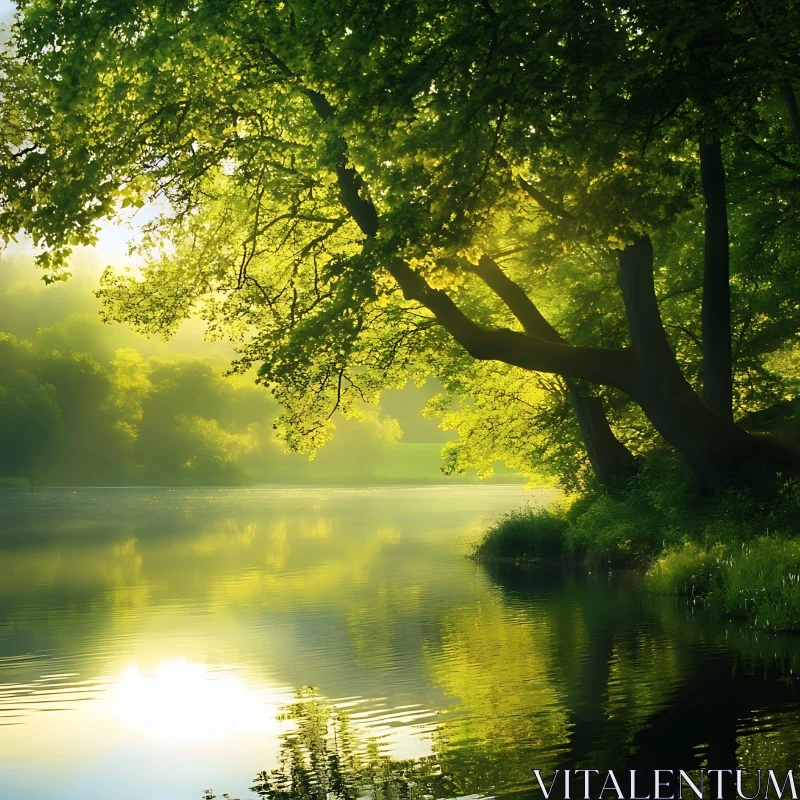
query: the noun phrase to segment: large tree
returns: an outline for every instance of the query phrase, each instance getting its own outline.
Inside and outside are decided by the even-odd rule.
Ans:
[[[25,139],[8,143],[2,164],[2,228],[27,231],[42,247],[41,263],[51,277],[60,276],[72,246],[92,242],[97,221],[128,206],[160,201],[164,212],[148,227],[141,275],[105,273],[102,291],[110,315],[152,331],[168,332],[192,312],[204,315],[212,330],[239,336],[242,368],[255,363],[286,409],[281,429],[292,446],[316,445],[329,434],[331,416],[413,376],[438,375],[452,395],[520,399],[529,373],[558,376],[549,386],[572,398],[591,460],[603,480],[630,467],[630,454],[613,433],[600,403],[637,408],[707,483],[751,465],[796,470],[797,454],[773,438],[748,433],[733,422],[734,384],[729,217],[742,208],[741,241],[760,238],[752,217],[773,217],[781,226],[763,237],[778,262],[780,237],[798,230],[789,206],[796,196],[796,108],[791,101],[798,74],[796,8],[769,2],[595,4],[566,0],[547,2],[251,2],[23,2],[14,42],[27,89],[19,99],[31,124]],[[682,352],[690,314],[702,317],[700,371]],[[784,338],[797,333],[796,311],[790,297],[782,332]],[[736,210],[725,182],[746,175]],[[758,260],[739,277],[758,284]],[[666,305],[675,298],[692,299],[672,312]],[[758,356],[782,344],[773,335]]]

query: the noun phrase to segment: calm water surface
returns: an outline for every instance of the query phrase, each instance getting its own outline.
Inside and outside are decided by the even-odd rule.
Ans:
[[[767,637],[709,617],[691,605],[644,594],[633,578],[553,570],[524,570],[511,564],[487,569],[463,558],[488,521],[510,509],[545,497],[512,486],[356,490],[284,489],[103,489],[0,492],[0,798],[198,800],[206,787],[246,798],[255,772],[277,766],[280,738],[296,724],[283,713],[299,688],[310,686],[349,718],[359,737],[376,739],[395,758],[435,757],[458,794],[530,790],[533,767],[696,768],[701,766],[797,768],[800,754],[800,694],[795,678],[800,639]]]

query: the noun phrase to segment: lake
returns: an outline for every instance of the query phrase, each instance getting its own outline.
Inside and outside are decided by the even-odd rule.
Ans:
[[[464,557],[487,524],[501,513],[548,496],[516,486],[454,486],[429,488],[333,489],[71,489],[0,491],[0,797],[12,799],[199,800],[206,788],[245,798],[257,772],[276,768],[286,736],[301,729],[296,703],[319,703],[348,722],[354,737],[397,759],[431,761],[452,795],[527,792],[535,785],[532,768],[698,768],[702,766],[796,768],[800,754],[799,638],[763,635],[709,615],[690,602],[646,594],[636,576],[571,569],[528,569],[510,564],[483,566]]]

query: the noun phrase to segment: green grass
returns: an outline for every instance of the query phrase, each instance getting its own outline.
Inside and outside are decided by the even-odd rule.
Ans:
[[[646,585],[651,591],[674,594],[689,594],[705,598],[708,605],[729,615],[750,620],[756,627],[777,631],[800,631],[800,543],[796,540],[781,540],[769,537],[762,537],[737,547],[718,544],[709,549],[703,549],[691,543],[669,550],[652,565],[646,576]]]
[[[361,465],[345,464],[333,453],[329,454],[323,449],[315,461],[310,463],[305,455],[298,455],[281,463],[280,481],[286,483],[337,485],[390,485],[405,484],[436,485],[525,483],[527,479],[519,473],[497,464],[492,478],[484,481],[480,480],[474,470],[458,475],[446,475],[442,473],[441,443],[410,443],[400,442],[388,447],[370,462]],[[265,482],[275,481],[275,475],[267,475]]]
[[[566,509],[519,510],[502,517],[488,530],[474,552],[478,559],[510,558],[521,561],[571,561],[646,569],[645,584],[650,591],[703,598],[707,605],[731,616],[746,618],[761,629],[800,631],[800,483],[786,480],[776,491],[774,487],[731,488],[712,494],[702,494],[678,460],[665,454],[651,459],[622,493],[613,496],[600,492],[580,498]]]
[[[664,594],[677,594],[695,597],[707,597],[713,590],[719,578],[721,561],[725,558],[725,548],[721,543],[705,549],[692,542],[685,542],[682,546],[670,548],[651,565],[646,576],[646,584],[651,591]]]

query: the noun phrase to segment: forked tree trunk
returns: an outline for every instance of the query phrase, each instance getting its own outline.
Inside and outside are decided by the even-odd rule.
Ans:
[[[593,471],[599,483],[610,490],[622,485],[635,469],[636,460],[627,447],[617,439],[609,424],[601,398],[588,393],[576,379],[565,378],[569,399],[575,411],[585,448]],[[521,324],[526,332],[547,341],[566,343],[564,339],[545,318],[521,286],[512,280],[492,258],[484,254],[473,270],[495,293],[505,304]]]
[[[618,280],[623,296],[639,376],[630,393],[659,433],[684,457],[701,481],[709,485],[718,483],[727,477],[751,468],[796,471],[799,465],[797,453],[772,437],[750,434],[707,406],[688,383],[675,359],[661,321],[654,289],[653,270],[653,250],[649,237],[641,237],[631,246],[620,252]]]
[[[702,351],[703,399],[709,407],[724,419],[732,421],[732,365],[730,316],[731,310],[729,276],[729,237],[726,202],[725,175],[719,140],[711,143],[700,142],[700,160],[705,209],[704,275],[702,307]]]

